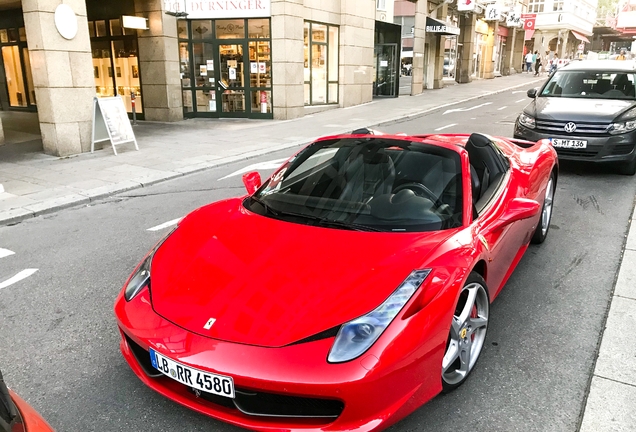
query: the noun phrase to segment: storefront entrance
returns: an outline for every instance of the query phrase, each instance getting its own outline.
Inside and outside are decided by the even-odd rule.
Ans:
[[[178,22],[180,62],[180,72],[184,112],[184,117],[214,117],[273,118],[272,106],[271,50],[270,19],[253,19],[201,20],[182,20]]]
[[[374,92],[374,96],[378,96],[395,97],[397,88],[399,83],[396,85],[399,79],[398,68],[397,64],[398,58],[398,44],[382,44],[375,46],[374,57],[374,61],[376,72],[376,76]]]
[[[35,92],[31,72],[30,59],[25,36],[24,27],[19,28],[0,29],[0,88],[0,108],[5,109],[15,109],[36,110],[36,105]]]

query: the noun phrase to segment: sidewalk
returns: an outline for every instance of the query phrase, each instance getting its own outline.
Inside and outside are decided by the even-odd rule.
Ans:
[[[117,193],[232,162],[308,143],[321,136],[348,132],[361,127],[368,127],[416,116],[428,111],[515,88],[527,89],[539,80],[524,74],[486,80],[476,80],[469,84],[449,86],[438,90],[427,90],[421,95],[377,100],[367,104],[343,109],[335,109],[288,121],[229,119],[193,119],[172,123],[140,122],[134,129],[140,148],[138,153],[131,144],[118,147],[119,156],[114,155],[108,141],[102,150],[65,158],[47,156],[42,151],[39,135],[24,132],[37,130],[37,115],[8,112],[1,113],[8,141],[13,137],[19,143],[0,146],[0,183],[5,190],[0,189],[0,226],[71,206],[85,203]]]
[[[612,299],[593,376],[582,422],[580,432],[621,432],[636,431],[636,349],[634,345],[634,331],[636,323],[636,226],[634,222],[634,213]]]

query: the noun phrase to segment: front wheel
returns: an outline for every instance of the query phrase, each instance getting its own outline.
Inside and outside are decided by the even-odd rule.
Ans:
[[[554,173],[551,173],[547,186],[540,219],[536,229],[531,240],[532,244],[539,244],[544,242],[547,236],[549,229],[553,210],[553,206],[556,184],[556,177]]]
[[[475,365],[481,353],[486,336],[489,316],[489,300],[485,280],[477,273],[473,272],[469,276],[460,294],[453,317],[447,343],[446,351],[442,361],[442,379],[443,391],[448,392],[458,387],[465,382]]]

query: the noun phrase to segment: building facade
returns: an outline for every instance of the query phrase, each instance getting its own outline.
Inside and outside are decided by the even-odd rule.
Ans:
[[[90,150],[93,104],[94,97],[121,96],[127,111],[138,118],[153,121],[175,121],[191,117],[233,117],[275,119],[289,119],[326,109],[351,106],[371,101],[381,79],[399,83],[399,28],[393,25],[393,0],[108,0],[0,0],[0,110],[37,111],[45,152],[58,156]],[[386,46],[397,42],[398,49],[392,61],[382,53]],[[383,45],[379,57],[378,44]]]
[[[535,31],[533,37],[526,44],[527,49],[531,51],[538,51],[544,54],[548,52],[556,54],[561,58],[574,58],[586,51],[592,35],[596,19],[598,0],[529,0],[528,7],[528,13],[536,14]]]

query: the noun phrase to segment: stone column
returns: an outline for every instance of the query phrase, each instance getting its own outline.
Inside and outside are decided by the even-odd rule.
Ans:
[[[44,151],[48,154],[62,156],[90,151],[91,137],[92,105],[95,92],[90,41],[84,0],[23,0],[22,5],[34,84]],[[76,15],[78,30],[74,38],[69,40],[62,37],[55,27],[54,14],[57,7],[64,3],[71,7]]]
[[[521,63],[521,59],[518,57],[519,53],[517,49],[517,31],[516,27],[509,27],[509,32],[511,29],[512,36],[508,38],[511,41],[507,41],[506,50],[508,60],[507,71],[504,75],[514,74],[517,73],[517,68]],[[521,46],[521,56],[523,49]]]
[[[148,18],[149,30],[137,30],[138,34],[139,70],[140,76],[144,114],[146,120],[169,122],[183,120],[183,112],[181,91],[178,42],[176,18],[165,14],[164,0],[135,0],[135,10],[137,15]]]
[[[485,58],[481,60],[483,65],[484,71],[484,79],[494,79],[494,71],[495,61],[493,61],[493,54],[495,50],[496,40],[496,35],[498,28],[498,22],[491,22],[489,23]]]
[[[375,24],[376,4],[375,0],[340,0],[341,11],[340,42],[340,87],[339,91],[341,108],[357,105],[371,101],[373,97],[373,83],[376,79],[374,66]]]
[[[443,73],[446,37],[443,35],[438,35],[436,42],[436,53],[434,66],[433,83],[433,89],[444,88],[443,79]],[[437,19],[443,22],[446,22],[446,18],[448,14],[448,7],[447,3],[437,7]]]
[[[569,37],[569,31],[566,31],[562,42],[560,58],[563,59],[565,59],[568,51],[567,52],[567,48]]]
[[[461,32],[458,41],[462,44],[459,48],[462,54],[458,53],[458,63],[456,71],[456,82],[461,83],[468,83],[472,81],[473,58],[474,48],[474,40],[476,21],[476,15],[472,12],[467,18],[465,14],[460,14],[460,28]]]
[[[415,13],[414,36],[414,43],[412,65],[412,75],[411,96],[423,93],[424,61],[424,54],[426,31],[425,33],[426,24],[427,6],[428,8],[427,0],[417,0]]]
[[[300,117],[304,115],[304,33],[303,0],[272,0],[271,4],[272,68],[273,89],[272,93],[273,111],[274,119],[282,120]]]

